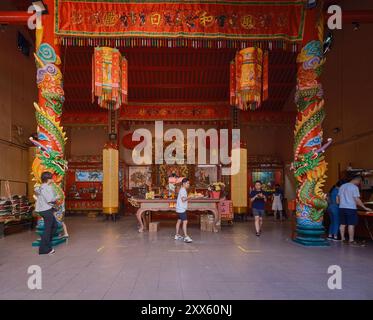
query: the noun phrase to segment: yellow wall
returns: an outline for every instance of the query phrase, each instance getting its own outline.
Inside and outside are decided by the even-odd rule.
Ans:
[[[29,174],[28,163],[28,152],[27,148],[21,148],[28,140],[29,135],[36,131],[36,125],[33,102],[37,101],[36,74],[36,69],[32,54],[33,49],[31,47],[31,53],[29,57],[24,56],[17,48],[17,30],[21,30],[22,34],[32,43],[27,31],[23,28],[19,28],[12,26],[7,26],[3,32],[0,32],[0,41],[1,45],[0,56],[0,162],[0,180],[11,180],[23,182],[27,182]],[[26,194],[26,184],[13,182],[11,185],[11,192],[14,194]],[[0,196],[4,196],[4,187],[2,182],[2,187],[0,191]],[[16,127],[21,128],[22,134],[18,134]]]

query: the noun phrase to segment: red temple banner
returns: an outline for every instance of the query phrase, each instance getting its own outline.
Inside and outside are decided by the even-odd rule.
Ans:
[[[178,39],[256,40],[272,41],[279,40],[291,42],[297,42],[302,41],[305,15],[304,1],[298,0],[279,0],[245,1],[241,0],[231,1],[215,1],[207,0],[201,1],[161,0],[145,0],[137,2],[133,1],[105,0],[95,1],[91,0],[56,0],[55,32],[59,37],[99,38],[136,39]]]

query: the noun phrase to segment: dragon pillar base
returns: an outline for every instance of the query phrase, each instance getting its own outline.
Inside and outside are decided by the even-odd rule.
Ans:
[[[326,238],[325,240],[325,230],[323,226],[300,226],[298,224],[296,230],[297,236],[293,241],[297,243],[302,245],[307,246],[321,247],[330,246],[330,244]]]
[[[59,224],[56,232],[53,236],[51,243],[51,246],[54,247],[62,243],[64,243],[66,242],[66,238],[60,236],[60,235],[63,231],[62,225]],[[38,223],[36,227],[36,232],[40,238],[44,231],[44,224],[42,223]],[[40,245],[41,240],[39,239],[38,239],[33,242],[32,243],[32,247],[39,247]],[[42,220],[41,218],[39,221]]]
[[[58,236],[55,237],[54,236],[51,242],[51,246],[54,247],[58,245],[66,242],[66,239]],[[32,242],[32,247],[40,247],[40,240],[34,240],[36,241]]]

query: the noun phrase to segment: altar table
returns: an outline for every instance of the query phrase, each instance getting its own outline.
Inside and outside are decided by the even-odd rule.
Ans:
[[[153,200],[145,199],[134,199],[140,206],[136,214],[138,221],[140,225],[139,232],[143,231],[144,227],[143,220],[143,214],[147,211],[157,212],[158,211],[176,211],[176,200],[166,199],[151,199]],[[217,227],[220,223],[220,215],[217,206],[219,202],[219,199],[199,198],[201,199],[194,199],[188,200],[188,211],[210,211],[214,216],[214,233],[219,231]]]
[[[373,213],[371,210],[370,212],[364,211],[358,211],[358,215],[360,219],[361,217],[364,222],[364,225],[371,239],[372,241],[373,239],[373,225],[369,223],[369,219],[373,219]]]

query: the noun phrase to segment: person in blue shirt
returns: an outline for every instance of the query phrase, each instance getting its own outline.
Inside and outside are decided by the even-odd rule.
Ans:
[[[265,210],[265,204],[267,200],[265,193],[262,189],[262,184],[259,180],[255,182],[254,190],[250,192],[250,199],[252,206],[252,211],[255,218],[255,222],[256,236],[260,236],[262,228],[263,221],[263,217]]]
[[[337,198],[340,186],[344,184],[346,182],[343,180],[339,180],[330,190],[328,196],[328,206],[327,211],[329,215],[330,219],[329,232],[328,238],[329,240],[338,241],[338,236],[340,224],[339,213],[339,206],[337,202]]]

